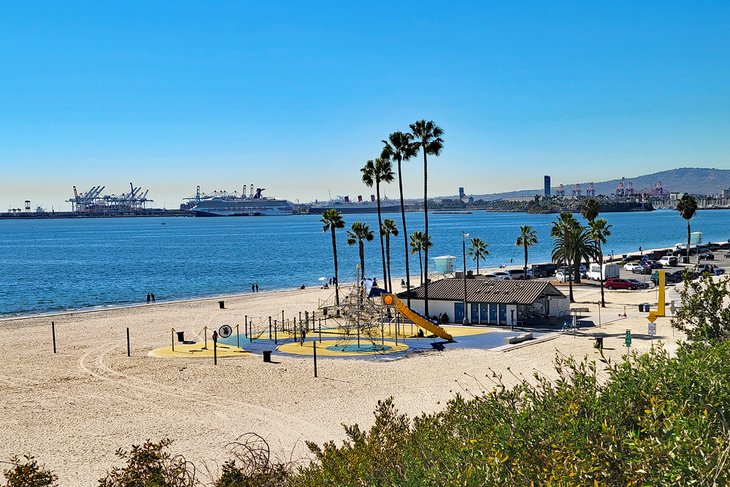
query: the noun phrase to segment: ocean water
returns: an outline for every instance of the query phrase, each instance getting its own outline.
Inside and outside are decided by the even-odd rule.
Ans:
[[[317,215],[285,217],[60,219],[56,220],[0,220],[0,316],[20,315],[104,306],[143,303],[149,290],[154,292],[158,301],[244,292],[250,292],[252,283],[258,283],[261,291],[321,284],[320,278],[334,275],[330,234],[323,231]],[[539,243],[530,249],[530,262],[549,262],[552,242],[549,236],[550,224],[557,215],[475,212],[471,214],[432,214],[428,220],[433,243],[429,256],[454,255],[458,270],[462,267],[462,230],[488,242],[491,255],[479,266],[522,265],[522,249],[515,246],[520,225],[531,224],[538,232]],[[651,212],[602,214],[613,226],[613,233],[604,249],[605,254],[637,251],[640,244],[645,249],[671,246],[686,239],[686,223],[673,209]],[[691,222],[693,231],[703,231],[703,241],[727,241],[730,237],[730,210],[699,211]],[[358,255],[356,246],[347,246],[345,229],[337,231],[341,283],[354,280]],[[382,274],[377,234],[374,240],[366,244],[366,274],[380,278]],[[405,273],[402,234],[392,240],[392,274],[397,277]],[[354,221],[363,221],[376,229],[377,215],[344,215],[347,228]],[[408,213],[408,231],[423,230],[423,213]],[[410,255],[411,275],[419,274],[418,255]],[[386,215],[395,220],[400,228],[400,213]],[[468,261],[469,268],[474,268],[474,261]]]

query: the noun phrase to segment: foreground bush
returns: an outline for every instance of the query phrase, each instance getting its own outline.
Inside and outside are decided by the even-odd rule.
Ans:
[[[730,342],[684,346],[673,359],[661,348],[616,365],[608,364],[607,376],[600,380],[594,364],[561,358],[556,364],[561,378],[555,382],[536,376],[535,385],[524,383],[512,389],[504,387],[497,376],[491,393],[468,399],[456,396],[444,411],[410,420],[396,411],[391,399],[378,404],[375,425],[367,432],[355,426],[346,427],[347,440],[340,448],[331,442],[321,447],[309,443],[319,462],[302,469],[289,481],[293,485],[308,486],[331,485],[538,485],[551,483],[561,485],[727,485],[730,481],[730,433]]]
[[[13,457],[10,461],[11,468],[4,470],[3,473],[5,480],[3,487],[57,487],[57,476],[38,463],[33,456],[25,456],[21,459],[20,457]]]

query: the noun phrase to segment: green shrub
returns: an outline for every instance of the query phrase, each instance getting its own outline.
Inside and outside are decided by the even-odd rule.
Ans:
[[[164,439],[156,444],[148,440],[142,445],[133,445],[129,452],[121,449],[117,450],[116,455],[127,462],[126,466],[115,468],[108,472],[105,478],[99,480],[99,487],[191,487],[195,485],[195,470],[192,464],[188,462],[181,456],[171,457],[166,450],[171,443],[170,439]]]
[[[42,466],[40,466],[33,456],[27,455],[22,458],[18,457],[12,457],[10,461],[12,468],[2,471],[5,478],[4,487],[53,487],[57,486],[57,476]]]
[[[309,444],[318,462],[300,469],[291,485],[540,485],[544,484],[591,485],[654,485],[727,484],[730,480],[728,472],[730,405],[730,342],[681,348],[673,359],[661,347],[616,365],[607,363],[606,377],[599,374],[594,363],[564,358],[557,359],[558,381],[536,376],[532,384],[524,382],[513,388],[504,387],[497,375],[491,392],[470,398],[456,396],[441,413],[420,416],[410,421],[398,413],[390,399],[377,405],[375,425],[367,432],[353,425],[346,428],[347,439],[340,448],[330,442],[321,447]]]

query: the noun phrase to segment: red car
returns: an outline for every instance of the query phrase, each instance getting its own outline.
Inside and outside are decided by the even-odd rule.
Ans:
[[[615,278],[610,278],[605,281],[604,284],[605,287],[610,290],[617,289],[626,289],[633,290],[637,289],[636,284],[629,281],[625,279]]]

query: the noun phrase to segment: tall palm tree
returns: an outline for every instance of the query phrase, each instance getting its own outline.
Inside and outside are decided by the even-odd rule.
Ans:
[[[361,276],[360,280],[364,282],[365,276],[364,243],[364,241],[371,241],[374,239],[374,235],[366,223],[358,221],[353,223],[350,230],[347,231],[347,245],[353,245],[357,244],[358,246],[360,260]]]
[[[606,239],[612,235],[610,229],[612,226],[604,219],[594,219],[589,221],[590,236],[595,243],[596,247],[596,251],[600,272],[601,300],[601,307],[605,307],[604,286],[603,255],[602,254],[602,245],[606,243]]]
[[[677,205],[677,209],[680,214],[687,222],[687,246],[686,250],[687,254],[687,263],[690,263],[690,250],[691,232],[690,221],[696,213],[698,207],[697,200],[692,196],[688,194],[684,194],[680,199]]]
[[[397,164],[398,172],[399,191],[404,241],[404,248],[407,292],[407,304],[410,308],[410,276],[408,252],[409,244],[406,223],[402,176],[402,162],[406,161],[415,156],[416,152],[416,147],[412,142],[413,135],[398,131],[390,134],[388,140],[383,140],[384,146],[381,157],[387,160],[395,160]]]
[[[569,211],[561,212],[556,221],[552,223],[551,231],[551,235],[555,240],[553,245],[552,256],[553,262],[565,264],[568,273],[572,272],[575,254],[575,248],[576,228],[580,226],[577,221]],[[569,296],[570,302],[574,302],[573,287],[573,278],[569,275]]]
[[[488,244],[479,237],[475,237],[471,239],[470,245],[468,251],[468,255],[473,258],[476,262],[476,271],[479,275],[479,263],[480,259],[484,259],[491,253],[487,250]]]
[[[378,219],[378,228],[382,228],[381,206],[380,185],[381,182],[388,183],[392,182],[394,178],[394,174],[392,170],[392,165],[390,161],[382,158],[377,158],[374,160],[368,160],[363,168],[361,168],[363,182],[366,186],[371,187],[375,184]],[[379,236],[383,274],[383,279],[385,290],[389,291],[387,277],[383,233],[379,231]]]
[[[385,238],[385,249],[386,253],[387,269],[388,289],[392,294],[393,290],[391,278],[390,253],[390,235],[398,236],[398,230],[396,226],[395,221],[391,219],[385,219],[381,228],[380,232]]]
[[[428,200],[427,196],[428,190],[428,155],[439,156],[443,148],[443,141],[442,137],[444,133],[442,129],[432,121],[420,120],[409,125],[414,138],[416,147],[421,150],[423,156],[424,166],[424,233],[429,239],[428,214]],[[425,315],[429,317],[428,284],[428,247],[424,248],[425,262],[425,276],[426,280],[421,279],[424,284],[424,307]]]
[[[345,223],[340,212],[334,209],[327,209],[322,214],[321,224],[323,222],[323,232],[331,231],[331,235],[334,261],[334,273],[335,295],[335,301],[337,306],[339,306],[339,290],[338,265],[336,239],[336,229],[343,228]]]
[[[528,248],[538,243],[537,234],[531,225],[520,226],[520,234],[517,238],[516,242],[516,246],[522,246],[524,250],[524,279],[527,279],[528,252]]]
[[[600,209],[600,205],[597,199],[593,198],[589,198],[582,203],[580,207],[580,211],[583,217],[590,222],[594,221],[597,217]]]
[[[422,252],[427,251],[428,248],[432,246],[430,237],[423,232],[419,231],[414,231],[410,237],[410,246],[412,254],[418,253],[419,258],[419,262],[421,283],[424,284],[424,268],[422,256]]]

